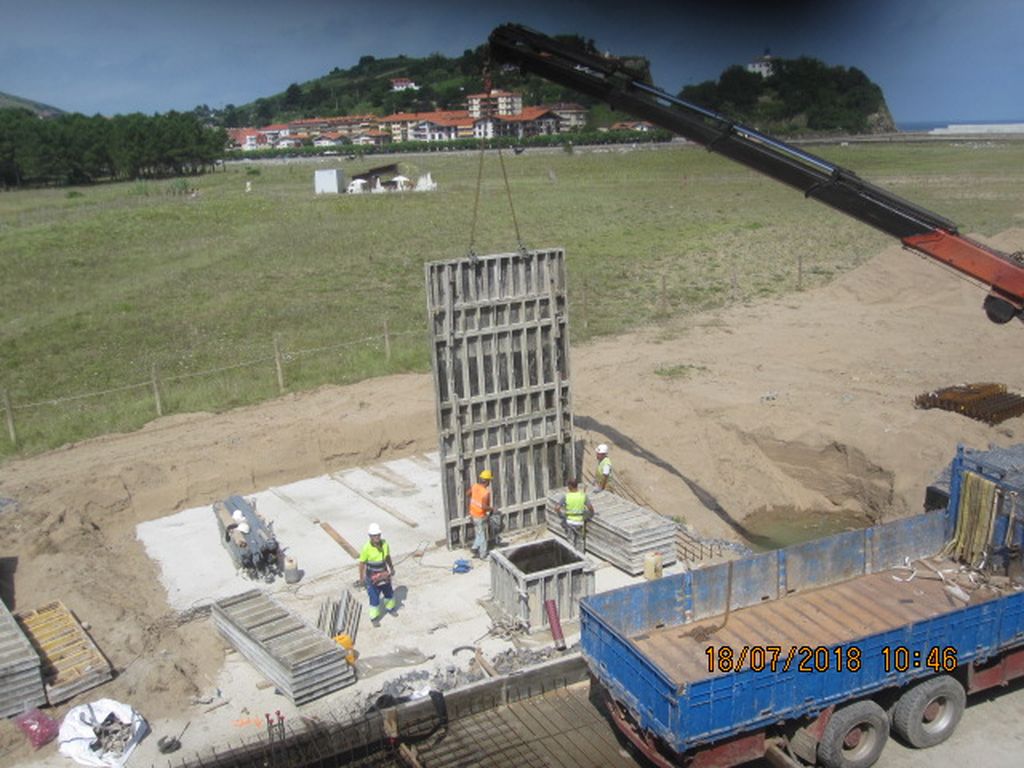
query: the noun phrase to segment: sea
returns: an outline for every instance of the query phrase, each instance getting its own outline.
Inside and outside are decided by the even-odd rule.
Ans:
[[[910,132],[940,134],[985,134],[1024,133],[1024,117],[1023,119],[962,121],[919,121],[897,122],[897,128],[902,132]]]

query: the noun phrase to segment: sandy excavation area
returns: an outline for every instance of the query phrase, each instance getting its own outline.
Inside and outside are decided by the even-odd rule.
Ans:
[[[895,245],[827,287],[777,300],[691,316],[658,327],[573,348],[571,363],[577,433],[592,447],[599,440],[611,443],[617,472],[659,512],[681,516],[704,536],[736,539],[751,514],[887,519],[918,511],[926,485],[951,458],[958,442],[977,449],[1024,440],[1024,417],[993,427],[947,412],[914,409],[915,395],[952,384],[991,381],[1024,391],[1024,326],[993,326],[980,310],[984,291]],[[91,627],[91,634],[119,673],[115,680],[56,709],[57,718],[72,704],[103,696],[135,704],[149,719],[175,716],[208,687],[225,661],[225,645],[207,618],[185,622],[169,608],[155,567],[136,538],[136,524],[218,499],[328,472],[437,449],[431,376],[396,376],[283,397],[266,404],[218,415],[194,414],[162,418],[136,433],[107,436],[0,467],[0,510],[4,597],[14,610],[28,610],[59,598]],[[10,721],[0,723],[0,764],[29,764],[36,756]],[[1024,248],[1024,230],[1012,230],[988,241],[1006,252]]]

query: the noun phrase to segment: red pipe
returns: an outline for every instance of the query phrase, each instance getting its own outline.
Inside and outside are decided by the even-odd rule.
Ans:
[[[562,629],[560,625],[560,621],[557,606],[554,599],[547,599],[544,604],[545,609],[548,619],[549,625],[556,650],[563,651],[566,649],[566,645]]]

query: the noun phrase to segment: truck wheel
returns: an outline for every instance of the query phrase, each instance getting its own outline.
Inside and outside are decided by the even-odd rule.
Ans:
[[[892,716],[893,729],[897,736],[915,748],[927,748],[945,741],[955,730],[964,711],[966,699],[965,691],[958,681],[947,675],[943,675],[925,680],[904,692],[895,705]]]
[[[825,768],[868,768],[876,763],[884,748],[888,735],[888,719],[884,710],[874,701],[862,700],[835,711],[825,728],[818,745],[818,763]]]

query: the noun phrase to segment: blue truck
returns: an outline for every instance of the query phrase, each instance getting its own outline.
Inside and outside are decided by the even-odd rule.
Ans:
[[[940,743],[954,733],[969,695],[1024,676],[1024,577],[1021,573],[1021,550],[1024,545],[1024,446],[980,452],[959,450],[943,481],[928,489],[926,508],[942,505],[914,516],[587,597],[581,603],[581,646],[597,689],[605,695],[613,721],[657,766],[732,766],[763,757],[779,765],[819,765],[829,768],[867,767],[876,763],[891,731],[911,746],[923,748]]]

